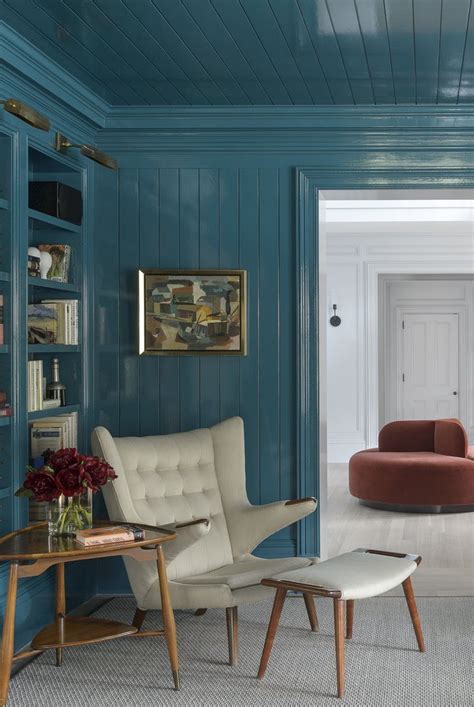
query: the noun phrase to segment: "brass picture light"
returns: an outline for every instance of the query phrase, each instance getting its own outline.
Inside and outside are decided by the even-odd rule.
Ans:
[[[48,132],[50,128],[50,120],[27,104],[13,98],[9,98],[4,100],[0,100],[0,104],[3,104],[4,110],[17,117],[35,128],[40,129]]]
[[[117,164],[114,159],[90,145],[71,143],[68,139],[58,132],[57,131],[55,139],[55,149],[59,152],[65,152],[67,149],[72,147],[79,148],[82,155],[110,169],[117,170]]]

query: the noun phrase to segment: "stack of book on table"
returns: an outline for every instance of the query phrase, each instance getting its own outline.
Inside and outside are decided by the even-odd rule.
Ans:
[[[78,345],[78,300],[50,299],[28,305],[28,344],[53,344]]]
[[[114,543],[137,541],[144,539],[144,532],[142,528],[132,525],[124,525],[122,526],[106,526],[82,530],[75,534],[75,538],[77,542],[86,547]]]

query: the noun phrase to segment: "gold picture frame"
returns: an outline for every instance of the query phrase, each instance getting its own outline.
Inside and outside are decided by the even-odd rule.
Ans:
[[[139,269],[138,274],[139,298],[139,355],[180,356],[185,355],[247,355],[247,271],[238,269],[199,269],[193,270],[171,269]]]

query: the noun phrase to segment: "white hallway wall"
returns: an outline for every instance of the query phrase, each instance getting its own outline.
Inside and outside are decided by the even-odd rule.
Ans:
[[[332,303],[336,303],[343,323],[337,329],[327,324],[327,349],[328,461],[335,463],[346,462],[354,452],[377,444],[377,434],[383,413],[379,414],[379,300],[379,281],[384,274],[421,275],[437,274],[474,275],[474,201],[331,201],[328,193],[326,204],[328,309],[328,323],[332,310]],[[474,432],[472,375],[468,392],[471,419],[466,421],[472,436]]]

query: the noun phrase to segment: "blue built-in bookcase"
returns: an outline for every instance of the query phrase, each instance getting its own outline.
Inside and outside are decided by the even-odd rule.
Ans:
[[[30,426],[33,421],[59,413],[78,412],[78,447],[87,452],[89,444],[90,356],[89,322],[91,265],[88,260],[89,218],[91,200],[87,196],[94,177],[94,166],[74,151],[67,155],[60,155],[54,151],[54,132],[40,133],[2,112],[0,118],[0,292],[4,301],[4,344],[0,344],[0,389],[5,391],[13,413],[11,417],[0,417],[0,536],[23,526],[29,522],[29,505],[27,499],[15,497],[15,491],[21,483],[30,457]],[[79,340],[77,345],[28,345],[27,328],[28,304],[44,299],[76,299],[79,303]],[[25,645],[51,610],[54,585],[54,571],[31,580],[22,580],[19,587],[17,617],[17,645]],[[82,224],[78,225],[28,208],[28,183],[32,181],[59,181],[81,191],[84,204]],[[28,392],[27,361],[34,359],[43,359],[44,374],[49,381],[52,357],[57,357],[60,362],[61,381],[66,384],[67,406],[59,409],[28,412]],[[54,243],[71,245],[71,264],[68,284],[28,277],[27,258],[28,247]],[[94,595],[96,582],[94,570],[85,575],[80,566],[70,565],[67,569],[69,592],[69,609]],[[5,596],[7,566],[0,563],[0,609]]]

